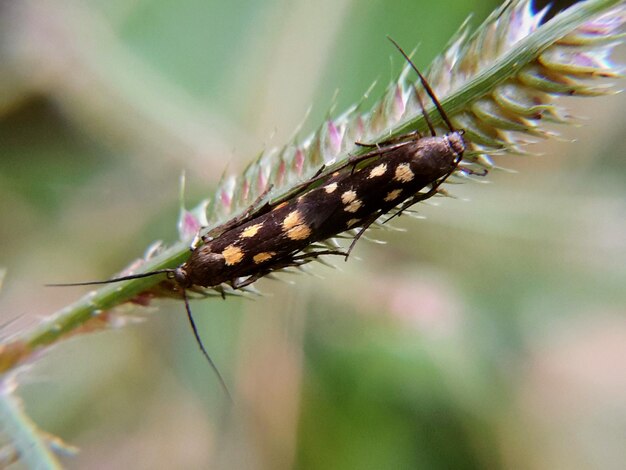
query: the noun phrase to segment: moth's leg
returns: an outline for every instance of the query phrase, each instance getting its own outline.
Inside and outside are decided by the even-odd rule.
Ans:
[[[194,236],[189,247],[191,252],[195,251],[201,244],[204,240],[205,241],[201,235],[201,229],[198,229],[198,230]]]
[[[248,208],[239,223],[244,223],[255,217],[259,215],[259,211],[265,207],[265,206],[269,206],[269,202],[261,206],[261,202],[263,201],[273,188],[273,184],[269,184],[265,190],[256,198]]]
[[[202,241],[206,242],[210,241],[223,233],[249,221],[261,214],[267,205],[269,208],[269,204],[260,205],[272,189],[273,185],[269,185],[252,203],[246,210],[245,212],[221,225],[214,228],[202,236]]]
[[[402,205],[398,211],[390,217],[386,219],[383,223],[386,223],[397,216],[399,216],[407,209],[418,202],[425,200],[435,195],[439,191],[439,187],[460,167],[458,165],[462,158],[462,155],[459,155],[455,165],[449,172],[432,183],[430,190],[425,193],[417,193]]]
[[[440,185],[444,181],[441,181],[434,184],[430,190],[425,193],[417,193],[403,204],[393,215],[383,221],[383,223],[387,223],[394,218],[399,216],[406,210],[413,205],[424,200],[428,199],[436,194]]]
[[[347,253],[340,250],[319,250],[290,256],[290,257],[277,262],[276,264],[272,266],[272,272],[290,267],[299,267],[310,262],[315,260],[321,256],[332,255],[347,257]]]
[[[326,169],[326,165],[324,163],[313,176],[312,179],[313,180],[314,180],[321,175],[324,170]]]
[[[330,255],[335,255],[347,257],[348,253],[338,250],[322,250],[318,251],[315,251],[291,257],[292,263],[284,267],[295,266],[299,266],[314,260],[321,256]]]
[[[377,149],[366,153],[362,155],[355,155],[348,157],[347,162],[338,169],[347,167],[347,166],[359,163],[364,160],[378,156],[408,145],[411,141],[405,141],[393,144],[380,147],[376,145]]]
[[[226,293],[222,284],[214,286],[213,285],[212,289],[219,293],[222,299],[225,300],[226,300]]]
[[[355,144],[360,146],[376,148],[376,150],[360,155],[352,155],[347,158],[345,163],[336,168],[332,168],[333,173],[344,169],[350,166],[354,166],[367,159],[379,156],[407,145],[411,141],[403,141],[405,142],[400,142],[390,145],[381,146],[381,143],[377,144],[366,144],[355,142]],[[319,170],[316,176],[304,184],[309,184],[313,182],[329,176],[328,174],[322,175]],[[321,167],[323,171],[326,167]]]
[[[479,172],[469,168],[459,167],[458,170],[468,175],[483,177],[487,176],[489,172],[490,171],[486,168]]]
[[[371,143],[355,142],[357,146],[369,148],[379,148],[406,141],[411,141],[416,140],[422,138],[422,135],[416,130],[411,132],[410,132],[390,139],[375,143]]]
[[[282,197],[277,199],[271,204],[267,203],[263,208],[263,211],[259,211],[254,214],[256,216],[261,215],[261,212],[264,213],[283,203],[288,201],[298,196],[309,188],[312,184],[325,178],[329,176],[329,175],[322,174],[326,168],[326,165],[322,165],[313,176],[309,179],[295,186],[295,187]]]
[[[362,155],[353,155],[348,157],[345,163],[334,171],[339,171],[350,166],[352,167],[351,172],[354,173],[358,164],[368,159],[383,155],[387,153],[407,145],[412,141],[406,141],[380,147],[375,145],[377,149],[366,153]]]
[[[308,180],[296,186],[288,195],[289,196],[283,199],[289,199],[293,198],[297,196],[308,189],[312,184],[322,179],[328,175],[323,175],[324,170],[326,169],[326,165],[322,165],[312,177]],[[277,204],[284,202],[279,200]]]
[[[355,141],[355,145],[360,146],[358,147],[373,148],[380,148],[381,143],[371,143],[373,144],[361,142]]]
[[[331,169],[333,173],[352,166],[352,172],[358,164],[363,161],[386,153],[402,147],[408,144],[411,140],[403,142],[399,142],[392,145],[386,145],[380,148],[380,144],[365,144],[362,146],[368,146],[377,147],[377,149],[362,155],[348,157],[345,163],[338,167]],[[309,189],[312,184],[330,176],[330,170],[327,174],[323,172],[328,168],[323,164],[313,177],[297,186],[284,197],[274,202],[273,206],[280,204],[299,195],[303,192]],[[412,134],[406,134],[405,137]],[[356,144],[361,145],[358,141]]]
[[[346,256],[346,253],[338,250],[322,250],[314,252],[305,253],[298,255],[294,255],[281,259],[277,260],[269,265],[264,267],[263,270],[256,273],[242,280],[239,277],[229,282],[234,289],[240,289],[249,285],[255,282],[261,278],[273,272],[290,267],[298,267],[324,255],[335,255]]]
[[[270,273],[272,271],[265,270],[257,273],[248,277],[243,280],[241,278],[237,278],[231,281],[230,280],[230,284],[233,289],[240,289],[249,285],[253,284],[254,282]]]
[[[252,284],[263,277],[275,271],[282,269],[286,267],[298,265],[297,264],[293,264],[288,260],[277,260],[256,273],[251,275],[246,278],[236,278],[230,281],[229,283],[233,289],[240,289]]]
[[[378,211],[368,219],[363,224],[359,231],[354,237],[345,255],[345,260],[347,261],[350,254],[357,242],[369,227],[382,215],[380,211]]]

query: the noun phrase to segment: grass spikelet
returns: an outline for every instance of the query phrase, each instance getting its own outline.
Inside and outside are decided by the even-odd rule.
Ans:
[[[495,153],[528,154],[527,144],[537,140],[528,138],[548,138],[559,134],[544,126],[543,122],[570,123],[573,119],[555,101],[560,96],[596,96],[612,93],[612,86],[601,79],[620,77],[610,60],[610,53],[622,37],[625,20],[624,6],[614,0],[582,2],[562,13],[545,24],[541,24],[547,10],[534,11],[530,0],[515,0],[506,3],[495,11],[471,34],[468,21],[464,24],[443,53],[434,59],[426,74],[427,78],[455,126],[466,131],[470,145],[463,164],[477,170],[494,167],[489,155]],[[263,154],[251,167],[265,168],[269,174],[280,176],[236,199],[226,212],[233,214],[243,209],[272,184],[274,198],[287,193],[292,186],[314,174],[322,164],[334,163],[340,165],[348,156],[363,151],[354,145],[355,141],[376,142],[414,130],[426,131],[427,127],[419,107],[415,83],[405,69],[398,81],[389,85],[382,98],[365,114],[355,107],[333,121],[325,122],[317,132],[300,144],[296,140],[278,152],[279,158],[267,158]],[[242,194],[235,188],[252,187],[251,176],[247,172],[217,189],[214,199],[219,200],[225,194]],[[220,210],[208,215],[213,224],[221,222],[225,211]],[[441,126],[440,117],[432,109],[428,109],[435,124]],[[279,168],[292,167],[292,172],[283,173]],[[420,92],[422,101],[428,102],[424,93]]]

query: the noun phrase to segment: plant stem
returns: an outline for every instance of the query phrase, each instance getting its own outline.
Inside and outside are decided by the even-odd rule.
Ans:
[[[9,377],[1,384],[2,390],[0,394],[0,423],[5,434],[11,436],[11,443],[15,448],[20,459],[28,468],[46,470],[54,470],[63,468],[59,463],[35,425],[25,412],[19,398],[11,391],[14,387],[11,383],[13,379]]]

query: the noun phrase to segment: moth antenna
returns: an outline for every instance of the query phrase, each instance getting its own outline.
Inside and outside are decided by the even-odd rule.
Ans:
[[[187,294],[185,289],[181,288],[186,310],[188,319],[190,324],[196,341],[201,351],[216,375],[224,392],[227,396],[232,405],[234,402],[226,383],[213,360],[212,360],[204,346],[199,334],[191,312]]]
[[[423,87],[431,99],[433,103],[451,132],[455,132],[454,126],[453,126],[438,100],[434,92],[425,78],[404,51],[394,39],[389,36],[386,36],[399,51],[417,74]]]
[[[46,287],[62,287],[75,286],[98,285],[112,283],[135,279],[148,277],[153,276],[159,274],[168,273],[174,273],[175,269],[163,269],[149,272],[119,277],[106,280],[95,281],[91,281],[72,283],[59,283],[45,284]]]
[[[432,136],[436,136],[436,132],[432,123],[430,119],[430,117],[424,106],[423,102],[419,94],[416,86],[414,86],[414,88],[415,94],[427,124]]]

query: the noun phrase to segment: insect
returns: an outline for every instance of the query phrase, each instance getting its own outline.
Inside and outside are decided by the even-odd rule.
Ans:
[[[422,85],[449,129],[444,135],[438,136],[417,93],[431,136],[423,136],[414,131],[394,139],[374,144],[357,144],[370,150],[362,155],[349,157],[345,164],[331,172],[319,171],[317,175],[299,186],[287,198],[262,205],[255,203],[244,214],[233,219],[203,235],[192,245],[189,260],[176,268],[114,278],[109,280],[62,285],[85,285],[109,283],[163,274],[174,281],[184,300],[188,318],[196,340],[203,354],[215,371],[226,394],[230,396],[224,380],[203,345],[192,316],[186,290],[199,287],[210,288],[226,283],[235,289],[240,289],[273,272],[292,266],[299,266],[324,255],[340,255],[347,258],[359,237],[379,218],[397,209],[393,216],[398,215],[411,206],[434,195],[440,185],[456,170],[466,148],[462,131],[455,130],[427,81],[396,42],[389,38],[416,72]],[[311,245],[351,229],[359,229],[348,250],[311,249]]]

